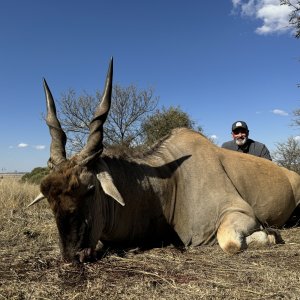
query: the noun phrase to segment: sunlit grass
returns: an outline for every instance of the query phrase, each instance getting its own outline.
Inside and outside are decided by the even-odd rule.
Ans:
[[[299,281],[300,277],[300,227],[280,231],[287,244],[259,250],[249,250],[233,256],[226,255],[218,246],[190,248],[184,251],[171,247],[154,249],[143,252],[137,249],[133,251],[117,251],[109,250],[103,258],[97,262],[76,265],[63,263],[60,256],[57,233],[54,219],[46,200],[27,209],[27,206],[39,192],[39,187],[13,179],[5,178],[0,181],[0,299],[163,299],[299,299],[300,291]]]

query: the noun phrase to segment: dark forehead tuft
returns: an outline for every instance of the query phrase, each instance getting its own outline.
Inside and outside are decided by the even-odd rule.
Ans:
[[[48,197],[50,193],[53,194],[58,194],[62,192],[62,188],[65,186],[67,181],[65,176],[60,175],[62,174],[56,173],[51,173],[51,174],[44,178],[41,183],[40,187],[41,191],[44,195]]]
[[[60,194],[61,192],[70,190],[70,188],[73,188],[79,185],[79,176],[81,172],[81,167],[77,166],[75,162],[71,160],[72,161],[67,161],[62,164],[59,169],[54,171],[44,178],[41,183],[41,192],[47,196]]]

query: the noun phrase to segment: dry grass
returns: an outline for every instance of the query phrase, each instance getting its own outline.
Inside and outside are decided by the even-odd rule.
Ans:
[[[26,205],[38,194],[38,187],[21,183],[12,179],[2,179],[0,183],[0,202],[1,206],[0,219],[0,299],[145,299],[300,299],[300,228],[292,228],[281,232],[287,244],[261,250],[248,250],[238,255],[229,256],[222,252],[218,246],[208,247],[190,248],[183,252],[171,247],[154,249],[143,252],[136,250],[128,251],[123,253],[110,251],[99,261],[95,263],[77,265],[65,264],[60,259],[56,229],[52,215],[46,203],[39,204],[32,208],[26,210]]]

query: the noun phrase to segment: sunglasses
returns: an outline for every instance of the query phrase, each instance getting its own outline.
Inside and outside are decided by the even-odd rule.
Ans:
[[[237,134],[242,133],[246,134],[247,132],[247,130],[243,128],[239,128],[232,131],[234,132],[232,133]]]

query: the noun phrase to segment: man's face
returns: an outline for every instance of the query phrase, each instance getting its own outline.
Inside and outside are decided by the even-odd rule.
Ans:
[[[232,136],[238,146],[243,146],[246,142],[248,138],[249,131],[243,128],[237,128],[232,132]]]

